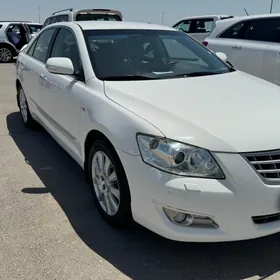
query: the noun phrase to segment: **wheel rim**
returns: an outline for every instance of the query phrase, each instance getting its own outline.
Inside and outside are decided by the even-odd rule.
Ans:
[[[7,62],[11,60],[12,56],[12,55],[11,51],[7,48],[0,48],[0,61],[5,62]]]
[[[25,123],[26,121],[27,123],[28,117],[28,110],[26,98],[24,93],[22,89],[21,89],[19,94],[19,98],[20,110],[22,117]]]
[[[99,151],[94,154],[92,162],[92,175],[94,190],[98,201],[104,212],[110,216],[114,216],[117,212],[119,208],[120,202],[120,192],[119,185],[115,169],[112,163],[107,155],[103,151]]]

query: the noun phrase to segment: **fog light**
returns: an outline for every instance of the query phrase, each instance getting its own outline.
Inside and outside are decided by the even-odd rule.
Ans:
[[[219,227],[216,222],[209,217],[200,215],[192,214],[173,209],[163,207],[163,210],[165,214],[172,223],[179,226],[187,227],[192,226],[190,227],[207,228],[217,228]]]
[[[164,211],[167,217],[175,224],[177,224],[183,226],[187,226],[191,225],[194,219],[194,216],[191,214],[186,213],[177,211],[167,208],[163,208]]]

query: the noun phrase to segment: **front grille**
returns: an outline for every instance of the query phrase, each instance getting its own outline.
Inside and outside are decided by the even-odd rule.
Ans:
[[[276,150],[278,151],[263,152],[253,153],[249,153],[244,155],[245,157],[257,172],[263,177],[268,180],[280,180],[280,150]]]
[[[256,216],[252,217],[253,220],[255,224],[262,224],[278,221],[280,221],[280,213],[275,213],[277,214],[266,215],[260,216]]]

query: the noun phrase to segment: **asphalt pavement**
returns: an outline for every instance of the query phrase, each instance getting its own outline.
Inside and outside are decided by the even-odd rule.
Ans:
[[[280,234],[256,240],[227,243],[201,244],[173,242],[160,237],[139,226],[129,230],[116,230],[107,225],[100,217],[93,204],[91,189],[85,182],[82,170],[58,145],[43,129],[33,131],[26,129],[22,125],[15,98],[15,70],[13,64],[1,64],[0,69],[0,280],[54,280],[86,280],[90,279],[111,280],[135,279],[176,280],[217,279],[221,280],[242,279],[280,279]]]

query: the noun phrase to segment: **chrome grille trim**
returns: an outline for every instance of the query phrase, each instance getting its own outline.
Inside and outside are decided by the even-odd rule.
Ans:
[[[263,180],[267,181],[267,183],[279,183],[280,181],[280,150],[275,150],[273,151],[258,152],[248,153],[242,154],[242,155],[245,159],[257,173]]]

